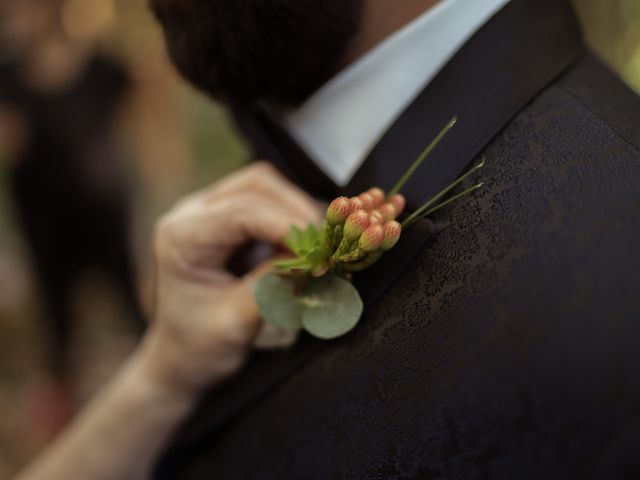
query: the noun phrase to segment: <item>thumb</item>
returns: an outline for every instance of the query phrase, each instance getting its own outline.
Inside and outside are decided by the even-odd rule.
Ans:
[[[272,271],[273,265],[273,261],[268,261],[260,264],[247,274],[235,285],[233,295],[234,299],[234,303],[240,311],[239,318],[246,319],[247,322],[254,323],[260,318],[260,313],[257,306],[254,295],[254,289],[257,282],[261,277]]]

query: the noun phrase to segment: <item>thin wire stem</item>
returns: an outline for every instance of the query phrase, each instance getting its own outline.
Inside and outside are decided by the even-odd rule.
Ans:
[[[406,223],[413,223],[413,218],[421,218],[424,216],[424,212],[428,211],[433,205],[441,199],[454,188],[476,172],[484,167],[485,163],[484,157],[483,160],[439,193],[426,202],[405,220]]]
[[[442,139],[457,122],[457,117],[453,117],[438,135],[409,168],[396,184],[392,188],[386,198],[389,199],[394,195],[400,192],[407,182],[428,156],[432,152]]]
[[[402,224],[402,229],[408,228],[416,222],[431,215],[442,208],[466,196],[483,187],[484,185],[483,183],[479,183],[464,191],[437,205],[423,213],[417,216],[415,214],[405,220]]]

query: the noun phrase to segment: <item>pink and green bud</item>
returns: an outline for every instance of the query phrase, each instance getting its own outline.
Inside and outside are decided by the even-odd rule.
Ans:
[[[382,251],[387,251],[391,249],[396,245],[400,238],[402,231],[402,227],[398,222],[394,221],[389,221],[384,224],[383,228],[384,238],[381,247]]]
[[[404,196],[400,194],[394,194],[389,201],[394,207],[396,210],[396,215],[398,216],[403,212],[406,207],[406,200]]]
[[[378,210],[382,216],[385,222],[391,221],[396,219],[398,215],[396,209],[393,204],[389,203],[385,203],[380,206]]]
[[[370,219],[372,224],[377,224],[381,225],[384,224],[384,218],[382,214],[377,210],[375,210],[370,213]]]
[[[344,238],[350,241],[356,241],[369,226],[371,222],[368,214],[369,213],[362,209],[351,214],[346,220],[343,232]]]
[[[384,229],[382,225],[375,224],[370,226],[364,231],[360,237],[359,242],[359,247],[365,252],[373,252],[379,249],[382,245],[385,238]]]
[[[340,197],[333,200],[329,206],[326,213],[326,218],[328,222],[333,225],[336,225],[344,223],[351,213],[353,208],[349,199],[345,197]]]
[[[360,198],[356,197],[353,197],[350,199],[352,212],[356,212],[356,211],[364,209],[364,203]]]
[[[376,208],[378,207],[384,202],[385,198],[385,193],[381,188],[375,187],[370,189],[367,193],[372,196],[374,200],[373,207]]]
[[[363,208],[368,211],[373,209],[374,207],[374,199],[372,195],[371,195],[367,192],[361,194],[357,197],[363,202]]]

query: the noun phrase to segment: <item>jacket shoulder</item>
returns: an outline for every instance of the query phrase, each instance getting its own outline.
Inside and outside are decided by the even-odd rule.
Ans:
[[[635,147],[640,149],[640,104],[640,96],[636,93],[606,65],[592,53],[588,52],[579,59],[577,63],[554,84],[578,101],[604,124],[627,142]]]

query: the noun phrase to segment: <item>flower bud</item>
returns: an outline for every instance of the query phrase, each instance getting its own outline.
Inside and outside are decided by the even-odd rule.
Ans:
[[[361,235],[370,225],[369,213],[362,209],[357,211],[356,211],[349,216],[346,221],[343,233],[345,238],[350,241],[356,241]]]
[[[360,198],[356,197],[352,197],[350,200],[351,204],[352,212],[354,212],[358,210],[364,209],[364,203]]]
[[[363,251],[368,252],[372,252],[378,250],[382,245],[385,238],[383,226],[376,224],[370,226],[364,231],[360,237],[359,242],[359,246]]]
[[[326,218],[329,223],[333,225],[336,225],[344,223],[352,211],[351,207],[351,203],[349,199],[345,197],[340,197],[333,200],[329,206],[326,213]]]
[[[390,203],[385,203],[380,206],[378,210],[382,216],[385,222],[391,221],[397,219],[397,211],[395,207]]]
[[[374,200],[374,205],[373,203],[374,209],[378,207],[383,203],[385,199],[385,195],[384,191],[380,188],[376,187],[370,189],[367,193],[372,196]]]
[[[381,247],[382,250],[387,251],[391,249],[396,245],[400,238],[402,231],[402,227],[398,222],[394,221],[390,221],[385,223],[383,228],[384,238]]]
[[[377,224],[381,225],[384,224],[384,219],[383,215],[380,211],[376,210],[375,210],[370,213],[369,217],[370,217],[371,224]]]
[[[406,200],[404,196],[400,194],[396,194],[391,197],[390,202],[393,205],[396,210],[396,215],[399,216],[404,210],[406,206]]]
[[[357,197],[363,202],[363,208],[366,210],[370,210],[374,208],[374,200],[373,196],[366,192],[361,194]]]

